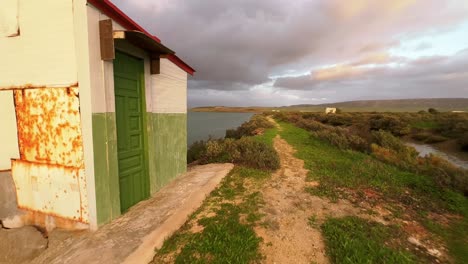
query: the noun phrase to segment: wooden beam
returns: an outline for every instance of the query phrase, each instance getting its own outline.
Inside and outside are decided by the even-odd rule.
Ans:
[[[160,74],[160,59],[158,58],[156,59],[151,59],[150,68],[150,74]]]
[[[110,19],[105,19],[107,20],[103,20],[99,21],[100,44],[101,58],[103,60],[111,60],[115,59],[114,37],[113,34],[112,20]]]

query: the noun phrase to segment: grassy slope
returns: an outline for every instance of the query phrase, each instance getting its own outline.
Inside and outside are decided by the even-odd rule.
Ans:
[[[309,180],[318,180],[320,184],[319,188],[309,189],[313,195],[326,196],[335,200],[340,197],[346,197],[350,193],[344,190],[351,190],[358,197],[366,190],[371,189],[383,195],[383,201],[387,202],[397,215],[402,213],[391,207],[392,204],[400,204],[407,208],[419,213],[420,221],[433,232],[441,236],[446,242],[452,255],[462,263],[468,251],[468,233],[467,228],[468,200],[460,194],[449,190],[442,190],[428,177],[407,172],[390,165],[385,164],[365,154],[352,151],[342,151],[313,137],[306,131],[286,123],[281,123],[283,130],[280,135],[297,150],[296,156],[305,161],[305,167],[310,170],[309,175]],[[429,212],[442,213],[448,212],[463,215],[462,221],[454,222],[448,227],[444,227],[426,218]],[[342,241],[334,244],[355,243],[347,241],[347,232],[335,233],[334,238]],[[357,253],[349,250],[350,257]],[[332,251],[340,249],[333,246]]]
[[[255,187],[249,190],[243,186],[246,181],[250,182],[249,186],[259,186],[270,176],[269,172],[237,166],[225,177],[219,187],[212,192],[200,209],[195,212],[184,226],[165,242],[161,249],[157,251],[152,263],[250,263],[259,261],[262,257],[259,252],[259,246],[261,239],[255,234],[253,227],[262,217],[257,212],[263,201],[260,192],[255,191]],[[263,135],[254,137],[257,140],[272,145],[277,129],[267,129]],[[203,230],[199,232],[192,232],[193,225],[203,226]]]

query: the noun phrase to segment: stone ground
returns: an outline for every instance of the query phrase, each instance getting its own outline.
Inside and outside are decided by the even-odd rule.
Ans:
[[[141,202],[133,207],[126,213],[109,224],[105,225],[95,232],[70,232],[55,230],[50,233],[47,238],[34,227],[26,227],[14,229],[8,229],[0,228],[0,263],[111,263],[148,263],[153,257],[155,248],[159,248],[167,237],[182,226],[190,215],[200,206],[205,198],[233,168],[233,164],[211,164],[193,167],[185,174],[180,176],[149,199]]]

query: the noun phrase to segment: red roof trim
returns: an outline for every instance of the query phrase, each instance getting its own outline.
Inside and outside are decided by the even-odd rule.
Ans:
[[[144,33],[154,40],[160,43],[162,41],[157,37],[152,35],[134,21],[116,6],[108,0],[87,0],[87,2],[91,4],[97,8],[110,18],[114,20],[128,30],[135,30],[140,31]]]
[[[157,42],[161,44],[161,40],[156,36],[152,35],[134,21],[129,17],[109,0],[87,0],[87,2],[94,6],[106,15],[121,25],[128,30],[134,30],[142,32]],[[194,74],[195,70],[175,55],[168,55],[168,59],[189,74],[192,75]]]
[[[171,62],[172,62],[185,71],[189,74],[193,76],[195,70],[183,61],[178,57],[175,55],[172,54],[167,57]]]

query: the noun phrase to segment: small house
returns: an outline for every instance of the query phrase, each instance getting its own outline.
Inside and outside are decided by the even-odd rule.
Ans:
[[[3,0],[0,6],[0,82],[1,126],[0,171],[10,171],[15,187],[18,207],[26,212],[25,221],[46,227],[50,225],[71,229],[79,227],[93,229],[116,218],[138,202],[147,198],[178,175],[186,171],[187,127],[187,77],[195,71],[159,39],[142,28],[108,0]]]
[[[330,114],[335,114],[336,112],[336,108],[331,108],[327,107],[325,110],[326,115],[327,114],[332,113]]]

